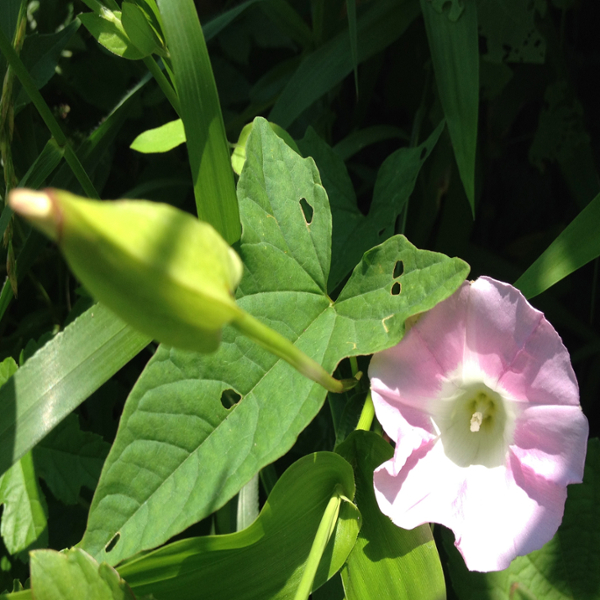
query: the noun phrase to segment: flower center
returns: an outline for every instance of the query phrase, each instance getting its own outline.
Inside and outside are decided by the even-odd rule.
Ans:
[[[461,382],[457,385],[456,381],[443,389],[432,415],[433,420],[438,430],[445,454],[459,466],[481,465],[490,468],[503,464],[512,433],[514,418],[512,406],[502,395],[481,381]]]
[[[480,431],[481,427],[485,420],[493,418],[495,411],[494,401],[487,395],[483,392],[478,392],[472,402],[472,407],[473,413],[470,420],[470,431],[475,433]]]

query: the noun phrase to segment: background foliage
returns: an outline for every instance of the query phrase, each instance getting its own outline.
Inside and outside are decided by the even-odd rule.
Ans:
[[[104,2],[123,17],[117,25],[105,18],[94,0],[2,0],[0,26],[31,78],[28,85],[2,48],[0,72],[4,77],[0,140],[5,187],[50,185],[101,198],[145,198],[169,203],[210,220],[243,256],[247,272],[238,292],[239,303],[289,337],[328,368],[348,377],[357,367],[366,372],[368,355],[401,339],[404,319],[441,301],[469,272],[516,283],[555,326],[571,353],[592,438],[599,434],[600,336],[597,293],[600,246],[599,122],[596,91],[600,62],[597,29],[600,8],[591,0],[293,0]],[[35,547],[62,549],[80,542],[93,557],[113,563],[171,539],[236,531],[237,491],[260,470],[260,506],[287,467],[310,452],[331,451],[355,428],[367,386],[339,398],[298,377],[292,381],[295,397],[277,390],[283,365],[228,331],[219,354],[203,358],[157,346],[105,313],[74,280],[56,249],[4,209],[0,217],[6,281],[0,295],[0,429],[2,527],[0,592],[29,577],[27,551]],[[568,556],[568,567],[553,567],[552,553],[520,559],[505,573],[473,579],[435,529],[449,596],[509,598],[516,580],[530,597],[597,597],[600,585],[593,577],[584,588],[569,582],[568,574],[583,557]],[[127,531],[97,509],[115,493],[111,485],[138,476],[145,494],[182,499],[178,518],[165,513],[159,534],[121,554]],[[232,457],[227,486],[189,511],[184,506],[204,486],[218,488],[228,444],[246,433],[251,420],[259,445]],[[244,126],[259,115],[280,126],[285,144],[260,120],[246,147],[246,172],[234,178],[228,158]],[[114,596],[124,589],[117,575],[74,554],[68,561],[48,555],[61,568],[97,574]],[[209,481],[182,476],[186,493],[174,495],[169,479],[179,464],[193,465],[200,455],[216,466]],[[596,506],[597,449],[591,444],[585,485],[568,491],[574,505]],[[370,511],[363,470],[353,453],[366,442],[359,435],[347,440],[340,453],[354,466],[359,510]],[[185,439],[166,439],[156,419],[167,396],[174,430],[183,431],[192,419],[202,423]],[[156,471],[138,475],[129,469],[156,452]],[[313,596],[341,598],[339,575]],[[548,575],[540,589],[528,584],[536,559]],[[181,118],[182,122],[133,146],[138,135]],[[274,411],[261,414],[256,387],[273,398]],[[394,311],[390,330],[373,335],[373,324]],[[122,520],[157,516],[118,506]],[[357,548],[368,544],[374,530],[366,526],[358,538]],[[348,278],[358,263],[371,278]],[[102,487],[92,496],[108,454]],[[584,544],[589,556],[596,544],[592,534]],[[299,199],[293,206],[281,202],[286,193]],[[423,287],[411,297],[411,276]],[[171,445],[165,454],[152,449],[158,443]],[[342,347],[350,336],[354,350]],[[381,264],[386,277],[375,277]]]

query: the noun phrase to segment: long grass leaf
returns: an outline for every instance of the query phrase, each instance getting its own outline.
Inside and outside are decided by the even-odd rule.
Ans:
[[[600,255],[600,194],[598,194],[560,234],[542,254],[523,274],[516,282],[515,286],[520,289],[527,298],[531,298],[541,293],[565,277]]]
[[[180,115],[184,124],[197,208],[199,218],[212,224],[230,244],[239,239],[241,230],[233,173],[231,168],[229,152],[216,86],[208,52],[193,0],[159,0],[158,5],[162,16],[167,44],[170,54],[180,106]]]
[[[269,120],[276,123],[285,129],[308,107],[352,72],[353,64],[350,48],[350,34],[347,29],[336,36],[306,58],[288,82],[269,115]],[[358,51],[358,64],[381,51],[394,41],[398,39],[418,14],[420,8],[415,0],[382,0],[377,2],[357,20],[357,36],[361,42]]]
[[[454,2],[449,12],[440,8],[447,3],[427,0],[420,0],[427,33],[438,91],[448,126],[458,168],[469,203],[474,215],[475,207],[475,167],[479,96],[479,60],[477,15],[475,1],[464,2],[463,11],[453,9],[459,5]]]
[[[150,342],[147,337],[135,331],[118,319],[107,309],[97,304],[83,314],[43,347],[0,388],[0,474],[6,471],[15,461],[19,459],[79,405]]]

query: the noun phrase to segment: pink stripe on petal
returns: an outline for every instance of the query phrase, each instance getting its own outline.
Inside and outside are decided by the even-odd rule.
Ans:
[[[533,308],[516,288],[488,277],[481,277],[471,284],[467,324],[467,348],[471,357],[476,358],[483,370],[491,377],[497,380],[501,377],[534,332],[543,316],[540,312]]]
[[[536,330],[530,337],[521,352],[517,354],[500,381],[501,385],[516,399],[533,403],[546,404],[562,404],[575,406],[579,404],[579,390],[568,352],[558,334],[547,320],[543,318]]]
[[[578,406],[532,406],[523,411],[516,424],[511,451],[521,464],[523,469],[529,469],[555,484],[565,486],[569,484],[582,482],[588,435],[588,421]]]

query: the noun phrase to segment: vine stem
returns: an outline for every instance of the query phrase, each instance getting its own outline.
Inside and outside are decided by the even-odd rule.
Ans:
[[[240,311],[240,315],[231,324],[262,347],[285,361],[306,377],[320,384],[329,391],[336,393],[341,393],[353,388],[360,378],[361,373],[350,379],[338,380],[334,378],[320,365],[301,351],[288,340],[244,311]]]

